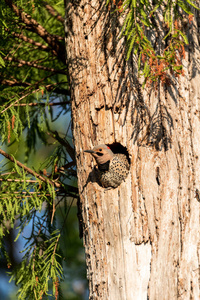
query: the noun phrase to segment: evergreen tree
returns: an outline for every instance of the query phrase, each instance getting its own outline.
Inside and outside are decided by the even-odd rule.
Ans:
[[[186,76],[191,68],[195,69],[190,62],[198,57],[198,2],[189,0],[169,1],[110,1],[78,1],[4,0],[0,5],[0,59],[1,69],[0,80],[1,142],[0,153],[5,159],[1,162],[0,185],[0,244],[2,259],[11,271],[11,277],[19,287],[19,299],[40,299],[52,293],[57,300],[61,292],[59,288],[63,276],[61,244],[63,226],[56,226],[56,210],[61,201],[67,205],[73,198],[78,199],[81,225],[83,232],[90,291],[90,299],[145,299],[148,293],[149,299],[157,299],[164,286],[170,282],[167,292],[169,296],[178,291],[177,297],[185,290],[188,298],[189,292],[196,282],[189,271],[189,281],[184,279],[184,271],[190,264],[187,254],[188,245],[183,238],[184,229],[189,240],[189,229],[192,225],[193,235],[198,232],[195,225],[187,222],[195,216],[196,206],[185,210],[188,206],[187,199],[199,200],[198,172],[194,165],[195,158],[199,155],[192,137],[188,143],[186,132],[183,137],[178,126],[184,131],[190,121],[189,101],[193,101],[188,94],[185,107],[182,101],[183,95],[182,91],[186,85]],[[131,163],[131,175],[119,188],[106,191],[95,182],[95,171],[89,175],[91,164],[82,151],[100,143],[109,144],[115,152],[128,152]],[[8,238],[16,224],[18,229],[17,241],[28,224],[32,225],[31,235],[26,238],[23,261],[17,265],[7,246]],[[62,134],[55,129],[53,123],[63,113],[67,119],[71,113],[72,117],[80,199],[77,187],[72,182],[76,175],[74,146],[68,137],[69,127]],[[164,234],[164,224],[172,231],[172,224],[176,225],[173,238],[176,244],[181,240],[181,247],[169,246],[168,268],[160,284],[156,274],[163,270],[165,241],[170,241],[170,236]],[[30,154],[37,150],[37,144],[39,140],[47,146],[55,142],[55,149],[49,152],[45,161],[34,166]],[[170,217],[176,207],[168,211],[168,220],[165,211],[177,190],[181,191],[177,196],[179,203],[176,218]],[[194,177],[193,183],[185,178],[182,171],[185,164]],[[174,105],[177,101],[187,117],[180,116]],[[179,235],[177,220],[181,220],[182,237]],[[177,143],[172,132],[177,129]],[[194,102],[200,92],[196,88]],[[191,130],[196,136],[195,126],[191,125]],[[174,269],[174,264],[180,265],[180,270]],[[184,144],[191,144],[184,152]],[[192,89],[192,78],[187,89]],[[176,258],[181,250],[182,259]],[[134,252],[139,259],[134,261]],[[184,162],[180,152],[185,154]],[[197,288],[193,292],[199,296]],[[149,192],[150,185],[153,190]]]
[[[3,1],[0,6],[1,34],[0,44],[1,54],[0,94],[1,116],[1,142],[0,153],[5,158],[1,162],[0,184],[1,182],[0,199],[1,222],[0,231],[1,265],[6,264],[10,271],[11,277],[19,287],[19,299],[39,299],[48,294],[53,293],[57,299],[61,279],[63,278],[62,257],[60,246],[60,238],[66,223],[56,226],[55,211],[61,202],[66,214],[73,199],[78,199],[76,184],[75,156],[73,145],[71,140],[70,123],[70,98],[69,86],[66,73],[64,34],[64,3],[52,1],[47,2],[37,1],[28,2],[12,1]],[[25,247],[22,262],[15,261],[15,249],[13,241],[10,237],[16,227],[18,232],[15,241],[20,237],[24,236]],[[65,117],[67,126],[61,134],[56,131],[54,123],[61,115]],[[30,232],[27,238],[23,233],[29,224]],[[47,147],[42,151],[38,148],[41,143]],[[37,155],[37,151],[42,155],[41,159]],[[34,152],[37,160],[32,160]]]

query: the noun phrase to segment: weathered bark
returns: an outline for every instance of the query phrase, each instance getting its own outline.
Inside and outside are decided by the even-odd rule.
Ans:
[[[66,34],[67,56],[72,92],[72,112],[74,141],[77,159],[78,183],[82,208],[84,237],[90,294],[90,299],[130,300],[140,299],[200,299],[199,281],[200,277],[199,269],[200,241],[199,234],[200,148],[200,109],[199,105],[200,87],[199,44],[196,17],[188,28],[190,42],[184,62],[185,76],[166,87],[159,86],[158,91],[146,91],[142,93],[137,81],[135,62],[126,62],[125,57],[124,39],[118,40],[118,18],[110,13],[103,2],[96,0],[90,1],[83,0],[79,1],[67,1],[66,6]],[[131,161],[131,169],[128,178],[116,189],[105,190],[96,183],[93,170],[94,160],[82,151],[99,144],[111,144],[116,142],[120,143],[127,148]]]

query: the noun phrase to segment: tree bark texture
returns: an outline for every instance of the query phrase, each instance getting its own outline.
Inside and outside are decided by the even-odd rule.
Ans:
[[[200,268],[200,215],[199,211],[200,191],[200,59],[199,47],[198,16],[194,16],[192,24],[188,24],[187,31],[190,43],[186,50],[186,56],[183,62],[185,75],[179,78],[172,78],[171,84],[165,86],[158,84],[158,90],[142,89],[138,82],[136,63],[133,59],[126,62],[125,44],[123,39],[119,39],[119,17],[106,7],[104,1],[92,0],[66,1],[66,39],[67,61],[71,83],[73,132],[77,163],[78,182],[83,220],[83,233],[90,293],[89,299],[117,300],[170,299],[200,299]],[[98,185],[95,179],[94,160],[90,154],[82,152],[86,149],[90,149],[99,144],[111,144],[117,142],[127,148],[131,162],[130,172],[125,182],[115,189],[106,190]]]

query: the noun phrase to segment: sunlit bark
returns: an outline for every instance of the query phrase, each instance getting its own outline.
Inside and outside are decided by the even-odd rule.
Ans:
[[[200,299],[199,284],[199,238],[200,144],[200,76],[198,32],[195,17],[188,29],[190,45],[186,50],[186,56],[183,62],[185,77],[171,79],[171,85],[165,86],[158,84],[157,90],[141,89],[137,77],[136,64],[134,60],[126,62],[124,39],[119,40],[118,17],[110,12],[102,1],[66,1],[66,30],[67,60],[71,82],[73,131],[77,163],[78,181],[83,219],[83,229],[90,293],[90,299],[131,299],[173,299]],[[127,148],[131,162],[131,169],[128,178],[116,189],[105,190],[95,182],[94,160],[82,151],[102,143],[106,144],[119,143]]]

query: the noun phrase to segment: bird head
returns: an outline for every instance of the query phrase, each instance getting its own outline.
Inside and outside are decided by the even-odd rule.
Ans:
[[[94,150],[84,150],[84,152],[91,153],[92,155],[95,159],[98,165],[100,164],[100,165],[105,163],[109,161],[113,158],[114,155],[110,148],[106,145],[101,144],[101,145],[96,146],[92,149]]]

